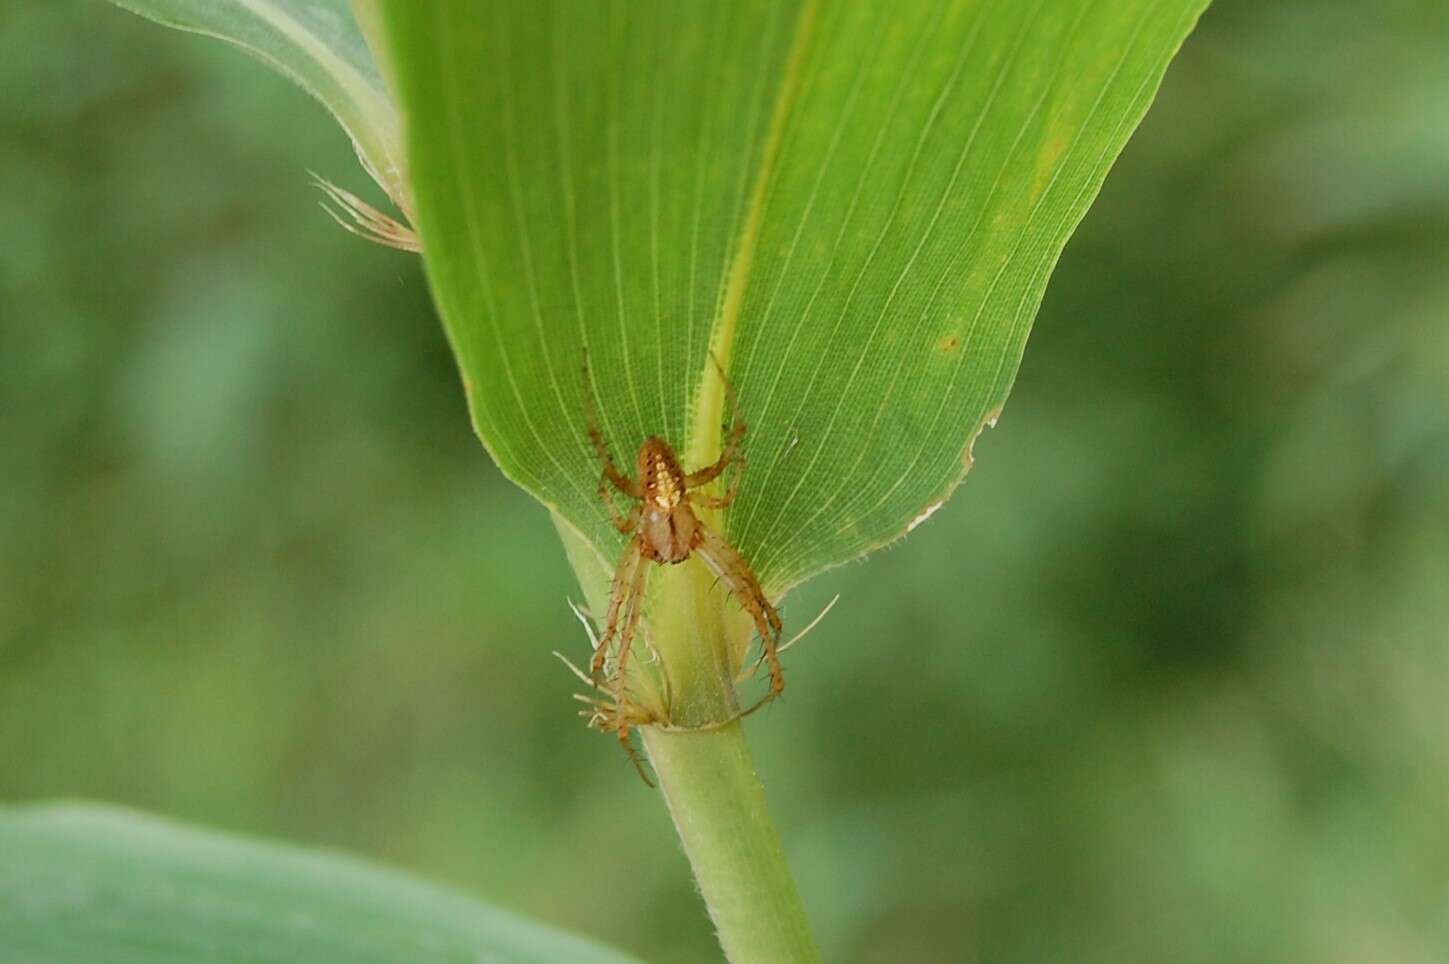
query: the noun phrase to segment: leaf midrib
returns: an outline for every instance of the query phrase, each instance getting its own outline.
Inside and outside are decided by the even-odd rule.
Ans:
[[[798,98],[805,57],[814,33],[818,0],[805,0],[797,17],[791,47],[786,60],[744,220],[736,243],[719,312],[711,326],[707,356],[699,376],[692,421],[686,437],[686,465],[701,466],[715,462],[721,451],[720,426],[724,416],[725,384],[721,373],[729,370],[735,335],[751,273],[770,184],[790,114]]]

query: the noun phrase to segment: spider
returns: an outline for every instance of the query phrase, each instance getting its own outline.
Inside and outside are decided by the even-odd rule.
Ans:
[[[592,658],[592,677],[601,678],[611,643],[616,643],[614,670],[617,693],[639,623],[651,563],[673,566],[696,554],[717,576],[751,616],[761,640],[761,659],[769,666],[771,689],[748,713],[779,695],[785,686],[778,653],[782,622],[751,569],[733,546],[698,517],[693,507],[725,508],[734,501],[745,462],[740,449],[746,429],[732,388],[725,378],[725,388],[734,418],[720,456],[714,463],[686,474],[669,442],[655,435],[642,442],[636,457],[636,479],[624,474],[616,465],[597,425],[587,353],[584,360],[584,403],[588,435],[602,466],[597,490],[619,532],[632,535],[616,568],[605,618],[605,629]],[[725,494],[717,496],[698,491],[734,466]],[[629,722],[623,711],[624,700],[620,696],[615,726],[626,745]],[[619,512],[609,485],[634,502],[627,514]]]

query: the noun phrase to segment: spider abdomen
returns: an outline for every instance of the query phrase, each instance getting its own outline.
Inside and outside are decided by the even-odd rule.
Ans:
[[[650,437],[641,445],[637,460],[638,475],[643,489],[644,502],[649,506],[666,512],[672,510],[681,503],[686,489],[684,474],[673,450],[665,440],[657,437]]]

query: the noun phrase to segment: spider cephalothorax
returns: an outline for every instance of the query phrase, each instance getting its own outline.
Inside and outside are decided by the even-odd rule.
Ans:
[[[781,693],[784,683],[777,652],[782,623],[751,569],[730,543],[697,516],[693,507],[725,508],[734,500],[744,463],[740,448],[746,429],[727,383],[734,419],[718,461],[686,474],[669,442],[652,435],[641,444],[636,459],[636,480],[618,469],[596,424],[587,360],[584,367],[584,400],[589,438],[602,465],[598,491],[619,531],[631,535],[614,575],[602,636],[592,659],[593,678],[601,678],[612,645],[614,652],[613,678],[617,711],[614,723],[622,741],[627,739],[628,723],[622,691],[623,673],[640,619],[650,563],[677,564],[695,554],[714,572],[752,618],[761,639],[762,655],[770,670],[771,687],[765,701]],[[733,467],[734,471],[724,494],[716,496],[699,490]],[[634,502],[627,514],[618,511],[609,485]]]

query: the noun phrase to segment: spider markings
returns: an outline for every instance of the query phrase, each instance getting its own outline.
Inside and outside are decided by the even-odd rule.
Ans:
[[[746,430],[732,388],[724,381],[734,417],[718,461],[686,474],[668,441],[653,435],[640,445],[636,460],[636,479],[624,474],[614,462],[597,424],[588,359],[585,353],[583,397],[589,439],[602,465],[597,491],[619,532],[632,535],[618,564],[612,584],[603,635],[595,651],[590,672],[596,680],[603,674],[611,643],[616,647],[612,679],[616,698],[615,729],[626,746],[629,725],[622,691],[625,667],[640,620],[650,564],[677,564],[696,554],[714,572],[752,618],[761,640],[762,658],[769,666],[771,689],[748,713],[782,693],[784,684],[778,653],[782,622],[749,566],[729,542],[698,518],[692,507],[725,508],[734,500],[745,461],[739,449]],[[697,491],[734,467],[725,494],[716,496]],[[627,514],[619,512],[609,486],[634,502]]]

